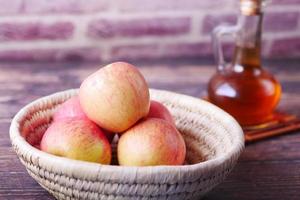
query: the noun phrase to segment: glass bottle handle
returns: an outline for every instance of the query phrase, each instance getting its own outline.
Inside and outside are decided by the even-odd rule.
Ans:
[[[222,36],[227,35],[234,36],[237,32],[239,28],[236,26],[220,25],[215,28],[214,29],[212,33],[212,38],[213,52],[217,65],[217,70],[219,71],[223,71],[225,66],[226,66],[226,62],[225,62],[222,48],[221,39]]]

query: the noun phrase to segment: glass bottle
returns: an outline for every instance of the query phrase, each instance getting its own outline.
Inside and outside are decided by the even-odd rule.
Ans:
[[[280,98],[281,92],[281,87],[278,81],[268,72],[261,67],[261,36],[263,12],[262,11],[264,0],[241,0],[240,4],[241,12],[236,26],[219,26],[214,29],[213,34],[213,47],[218,66],[216,72],[210,80],[208,86],[208,97],[210,101],[228,112],[238,120],[240,124],[245,126],[254,125],[266,122],[272,118],[272,114]],[[235,47],[234,56],[231,64],[225,64],[222,49],[220,42],[220,37],[227,34],[235,36]]]

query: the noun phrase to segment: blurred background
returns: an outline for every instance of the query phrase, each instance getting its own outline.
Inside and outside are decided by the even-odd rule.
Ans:
[[[120,60],[129,62],[138,66],[151,88],[161,89],[189,95],[199,98],[207,96],[207,83],[216,71],[211,46],[211,30],[221,23],[235,24],[239,13],[239,0],[0,0],[0,199],[26,200],[39,199],[53,200],[49,194],[36,183],[27,173],[14,152],[9,137],[9,126],[14,115],[25,105],[40,97],[71,88],[78,88],[83,80],[106,63]],[[206,200],[216,200],[264,199],[268,200],[299,199],[300,193],[300,132],[296,133],[252,144],[248,146],[229,178],[206,196]],[[300,0],[271,0],[265,10],[262,49],[264,65],[281,83],[283,91],[278,109],[289,114],[300,115]],[[226,37],[223,44],[228,61],[232,60],[233,40]],[[272,136],[278,129],[273,128],[268,134]],[[262,85],[270,89],[268,82],[262,81]],[[253,70],[255,76],[262,75],[257,70]],[[247,84],[254,88],[258,84]],[[266,134],[268,129],[259,133]],[[253,98],[248,98],[250,103]]]
[[[216,0],[212,1],[188,0],[89,0],[0,0],[0,61],[66,61],[70,60],[97,61],[110,61],[124,58],[128,60],[162,58],[189,58],[193,57],[202,58],[212,58],[210,39],[211,30],[217,25],[225,22],[235,24],[239,9],[239,0]],[[263,49],[262,53],[264,58],[292,58],[300,56],[300,0],[273,0],[267,7],[264,20]],[[230,52],[231,46],[225,42],[225,48]]]

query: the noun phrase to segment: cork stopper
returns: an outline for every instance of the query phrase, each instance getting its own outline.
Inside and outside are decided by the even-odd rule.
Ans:
[[[262,12],[262,8],[263,8],[265,4],[265,0],[240,0],[241,5],[240,7],[242,14],[247,15],[257,15],[261,13]]]

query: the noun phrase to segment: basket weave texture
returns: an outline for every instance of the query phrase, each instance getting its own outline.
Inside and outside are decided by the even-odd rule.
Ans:
[[[174,200],[179,199],[198,199],[218,184],[222,182],[235,165],[244,147],[244,139],[242,130],[236,121],[229,115],[215,106],[205,101],[195,98],[166,91],[150,89],[151,99],[159,101],[169,108],[176,122],[177,127],[184,137],[187,148],[186,165],[177,166],[128,167],[112,165],[104,165],[69,159],[48,154],[32,147],[39,143],[45,131],[51,122],[53,113],[58,106],[72,96],[77,95],[77,90],[74,89],[53,94],[39,99],[29,104],[19,111],[12,121],[10,129],[10,138],[15,151],[30,175],[45,189],[58,199],[166,199]]]

